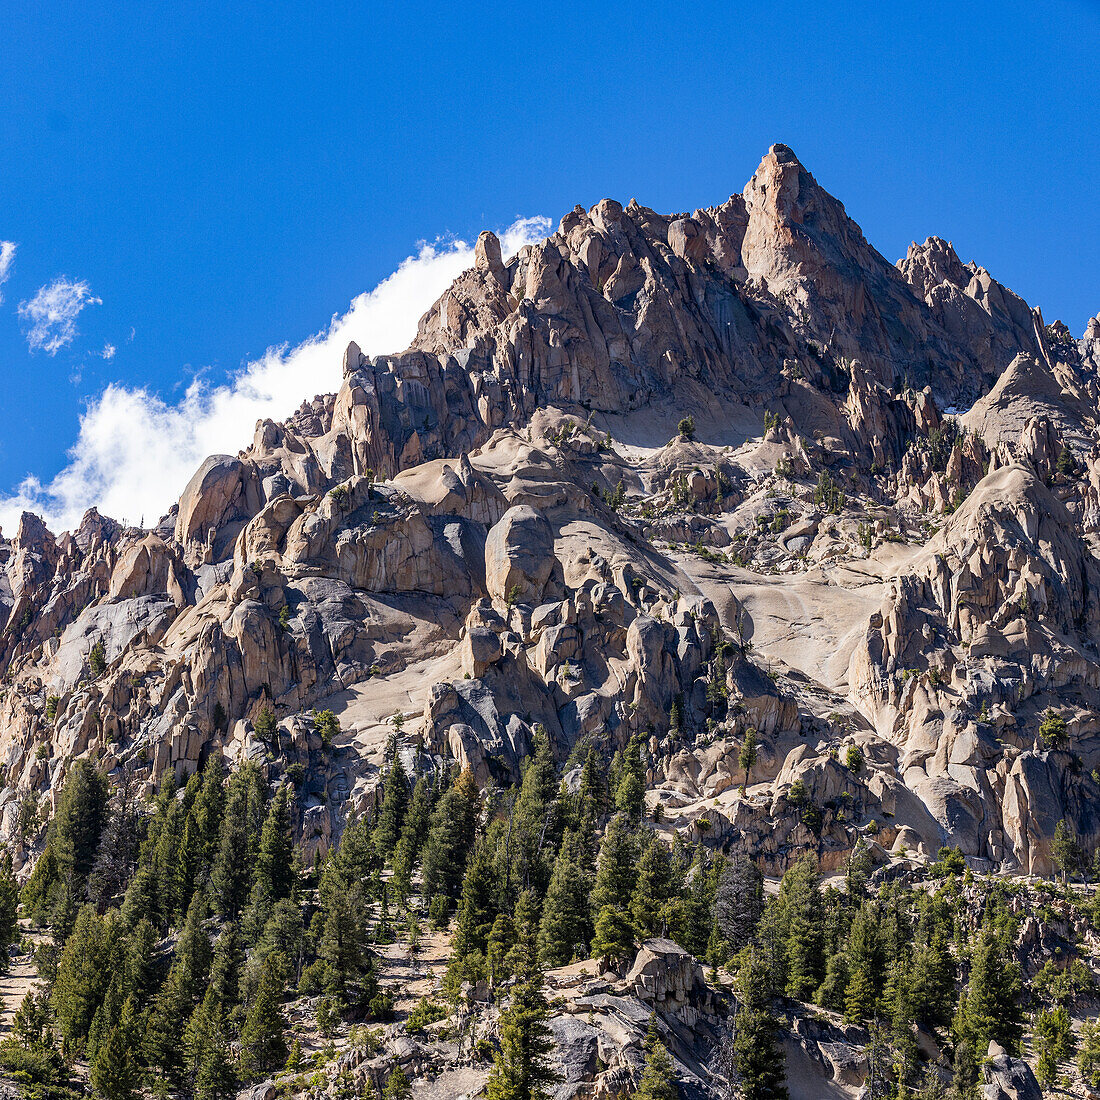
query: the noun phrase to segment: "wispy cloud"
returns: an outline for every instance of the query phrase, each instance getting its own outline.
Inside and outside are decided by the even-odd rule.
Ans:
[[[101,304],[101,299],[93,295],[87,282],[83,280],[73,281],[62,275],[39,290],[31,300],[22,302],[19,307],[19,315],[31,325],[26,336],[31,351],[42,350],[53,356],[62,348],[72,343],[78,333],[76,322],[83,309],[90,305]]]
[[[0,288],[9,279],[14,262],[14,258],[17,246],[14,242],[8,241],[0,241]],[[3,294],[0,290],[0,303],[3,303]]]
[[[101,358],[108,361],[114,358],[117,351],[117,347],[111,343],[107,342],[101,352],[99,353]]]
[[[194,379],[181,400],[173,404],[144,389],[112,385],[89,403],[65,468],[47,484],[29,476],[13,494],[0,498],[0,526],[10,538],[24,509],[41,513],[54,531],[73,528],[87,508],[96,505],[105,515],[135,523],[144,517],[147,524],[168,511],[201,461],[212,453],[235,453],[250,442],[255,422],[261,418],[285,419],[305,399],[340,387],[343,352],[352,339],[368,354],[389,353],[409,346],[421,316],[456,276],[473,264],[473,247],[463,241],[424,245],[378,286],[354,299],[347,312],[333,317],[327,328],[294,347],[284,345],[270,348],[261,359],[249,363],[227,384],[213,387],[201,378]],[[505,256],[546,235],[550,224],[542,217],[517,221],[501,237]]]

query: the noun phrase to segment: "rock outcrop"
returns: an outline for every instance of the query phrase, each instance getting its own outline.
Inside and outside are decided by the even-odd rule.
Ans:
[[[993,867],[1046,872],[1052,832],[1062,818],[1086,846],[1100,842],[1093,767],[1100,766],[1100,574],[1094,540],[1100,525],[1100,317],[1077,339],[934,236],[891,265],[785,145],[773,146],[741,194],[711,208],[666,214],[609,199],[569,212],[546,240],[506,257],[493,233],[479,236],[473,263],[426,312],[410,349],[372,358],[349,344],[339,393],[314,397],[283,423],[263,419],[240,454],[208,458],[155,529],[127,529],[91,511],[76,531],[57,536],[30,514],[0,547],[0,752],[5,790],[0,826],[24,874],[42,836],[18,835],[21,801],[52,802],[72,757],[88,754],[151,785],[168,769],[185,776],[211,754],[262,760],[271,780],[298,764],[306,775],[296,823],[321,850],[354,811],[372,812],[381,750],[397,722],[412,766],[437,767],[454,758],[484,783],[515,780],[541,725],[562,762],[582,743],[612,754],[633,738],[643,745],[650,802],[693,841],[748,845],[776,872],[808,843],[837,867],[858,835],[889,851],[931,856],[946,842]],[[330,708],[343,725],[335,744],[323,743],[311,715]],[[254,720],[270,707],[280,726],[276,749],[257,740]],[[1069,732],[1055,744],[1037,732],[1053,708]],[[738,762],[747,737],[758,745],[751,775]]]

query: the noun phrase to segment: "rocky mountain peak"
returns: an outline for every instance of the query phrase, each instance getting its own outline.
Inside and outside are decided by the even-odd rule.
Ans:
[[[244,451],[207,457],[156,530],[126,529],[93,511],[59,540],[29,513],[0,551],[0,834],[22,879],[40,860],[64,783],[90,769],[165,823],[156,836],[195,836],[175,819],[198,803],[198,769],[220,762],[253,785],[238,807],[283,794],[286,830],[327,885],[310,888],[320,910],[342,894],[343,857],[321,860],[346,835],[371,883],[387,816],[420,796],[421,833],[439,824],[426,791],[469,826],[466,846],[431,859],[450,884],[415,895],[418,909],[454,907],[467,858],[482,877],[470,898],[489,897],[496,864],[474,860],[516,827],[527,863],[514,880],[565,891],[578,861],[620,826],[636,849],[627,878],[676,866],[680,892],[648,917],[630,891],[608,908],[629,911],[646,937],[627,964],[568,960],[597,939],[586,896],[577,928],[548,949],[565,1002],[557,1033],[571,1071],[562,1099],[626,1093],[652,1009],[684,1025],[668,1032],[691,1097],[716,1095],[694,1047],[723,1002],[690,952],[722,951],[684,916],[717,904],[702,888],[729,851],[747,875],[793,876],[772,906],[817,889],[817,873],[843,878],[852,922],[873,912],[878,884],[920,885],[905,897],[957,899],[950,940],[978,930],[997,875],[1048,875],[1069,848],[1100,849],[1100,558],[1100,316],[1079,341],[935,236],[890,265],[786,145],[773,145],[742,193],[710,208],[666,213],[609,199],[567,212],[552,235],[505,259],[495,234],[480,234],[472,263],[423,315],[410,348],[373,358],[349,343],[338,393],[311,398],[285,421],[259,420]],[[827,1000],[831,1018],[798,1007],[797,1097],[853,1096],[866,1035],[842,1021],[825,966],[788,996]],[[484,974],[461,979],[447,976],[469,1014],[498,1014]],[[243,925],[260,935],[263,891],[242,891]],[[1086,941],[1066,920],[1065,951]],[[419,1059],[429,1041],[397,1036]]]

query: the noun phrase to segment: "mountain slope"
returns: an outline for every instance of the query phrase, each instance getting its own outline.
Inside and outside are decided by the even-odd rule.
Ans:
[[[74,757],[92,754],[110,770],[128,761],[153,785],[167,768],[186,775],[211,754],[264,760],[272,778],[295,762],[309,775],[298,810],[310,846],[324,847],[353,809],[371,806],[388,717],[398,711],[437,761],[453,754],[482,780],[516,778],[536,724],[546,726],[561,760],[585,737],[615,748],[637,731],[650,734],[649,785],[688,831],[708,803],[709,841],[758,843],[777,868],[808,836],[783,793],[798,778],[826,810],[817,846],[839,861],[852,844],[852,823],[891,820],[879,845],[932,854],[946,841],[993,865],[1043,870],[1054,822],[1065,815],[1085,841],[1100,839],[1091,811],[1097,685],[1094,530],[1100,479],[1095,417],[1100,337],[1095,324],[1076,342],[935,237],[891,266],[785,146],[773,146],[741,195],[710,209],[668,216],[610,200],[566,214],[553,236],[504,262],[492,234],[479,237],[475,263],[426,313],[410,350],[370,360],[349,346],[340,393],[314,398],[285,423],[261,422],[245,452],[208,459],[160,526],[138,532],[90,512],[77,531],[56,537],[31,515],[3,547],[0,744],[7,786],[0,828],[25,861],[36,838],[17,835],[21,800],[49,798]],[[1034,738],[1038,716],[1051,704],[1065,709],[1081,771]],[[741,796],[734,781],[737,746],[750,726],[765,738],[755,786]],[[345,728],[331,752],[311,733],[311,710],[333,708]],[[872,765],[864,776],[840,774],[830,755],[857,741]],[[278,745],[260,744],[254,722],[269,707],[281,724]],[[841,788],[862,808],[838,819]],[[1041,814],[1031,808],[1037,788],[1054,797]],[[675,424],[690,413],[699,427],[680,435]],[[977,401],[958,422],[943,410]]]

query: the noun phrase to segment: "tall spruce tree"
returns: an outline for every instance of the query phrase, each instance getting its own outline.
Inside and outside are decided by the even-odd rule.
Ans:
[[[675,894],[675,877],[669,848],[660,840],[651,836],[638,862],[636,879],[631,897],[629,909],[631,920],[639,937],[644,938],[664,932],[667,918],[667,904]]]
[[[551,861],[560,832],[561,816],[559,812],[557,772],[547,731],[540,725],[535,728],[534,754],[525,768],[518,798],[515,803],[505,853],[506,889],[511,896],[523,888],[532,887],[541,897],[546,891],[552,867]]]
[[[674,1081],[673,1066],[669,1053],[658,1032],[655,1015],[651,1014],[649,1021],[645,1043],[645,1062],[639,1085],[634,1094],[634,1100],[679,1100],[679,1090]]]
[[[608,958],[615,962],[632,957],[634,952],[634,928],[627,916],[615,906],[605,905],[600,911],[597,917],[591,951],[594,958]]]
[[[644,810],[645,776],[641,758],[642,741],[640,735],[635,734],[631,739],[622,757],[621,773],[615,793],[615,805],[618,812],[625,814],[629,821],[639,821]]]
[[[993,930],[986,926],[980,933],[972,954],[970,977],[966,993],[963,1017],[965,1024],[959,1037],[967,1039],[974,1051],[984,1054],[990,1040],[995,1040],[1011,1052],[1018,1051],[1023,1033],[1023,1011],[1020,1003],[1022,980],[1018,966],[1007,956]]]
[[[383,781],[383,799],[373,834],[373,842],[381,860],[390,862],[399,841],[409,803],[409,790],[408,779],[395,744],[391,750],[391,763]]]
[[[360,912],[353,907],[346,893],[338,890],[333,892],[323,917],[322,934],[318,949],[319,958],[329,965],[332,990],[342,995],[346,992],[348,983],[354,981],[363,973],[366,962],[366,931],[363,925]]]
[[[480,796],[472,773],[467,769],[461,773],[433,811],[423,855],[423,873],[425,894],[429,897],[441,896],[453,901],[457,899],[463,878],[467,856],[471,848],[480,808]]]
[[[76,1055],[83,1052],[95,1014],[110,984],[112,959],[117,933],[117,922],[96,916],[94,906],[86,905],[80,911],[62,951],[51,993],[51,1000],[65,1053]]]
[[[215,1009],[207,1034],[203,1054],[197,1069],[194,1092],[195,1100],[232,1100],[237,1094],[237,1078],[231,1062],[223,1015],[220,1009]]]
[[[176,947],[172,966],[179,976],[179,987],[185,1011],[189,1013],[191,1009],[201,998],[206,987],[213,952],[208,934],[204,926],[207,910],[207,904],[204,894],[196,893],[189,907]]]
[[[530,944],[522,942],[516,968],[520,980],[513,990],[511,1003],[501,1014],[499,1022],[500,1046],[485,1090],[486,1100],[546,1100],[550,1096],[549,1087],[560,1079],[548,1061],[554,1046],[548,1025],[549,1009],[541,991],[542,975]]]
[[[638,854],[638,843],[633,827],[625,814],[617,814],[611,820],[601,844],[595,882],[590,901],[593,910],[596,914],[607,905],[625,911],[629,905],[635,883]]]
[[[287,1051],[285,1032],[286,1023],[282,1013],[283,982],[280,961],[274,954],[264,962],[255,995],[249,1007],[240,1035],[240,1071],[243,1079],[251,1080],[279,1067],[285,1062]]]
[[[147,1019],[146,1028],[143,1038],[143,1049],[145,1061],[158,1070],[169,1083],[178,1084],[183,1080],[184,1065],[180,1040],[190,1012],[190,1006],[182,991],[179,971],[173,968],[153,1000]]]
[[[777,1042],[777,1023],[768,1004],[765,968],[758,957],[746,950],[738,976],[739,1005],[734,1022],[734,1058],[740,1089],[739,1100],[788,1100],[789,1095],[785,1084],[785,1066],[783,1054]]]
[[[846,957],[848,978],[844,1000],[845,1016],[849,1023],[859,1023],[871,1017],[874,1013],[881,980],[878,968],[878,948],[873,908],[864,904],[855,915],[847,938]]]
[[[799,1000],[808,1000],[822,981],[824,962],[820,926],[821,902],[816,858],[810,853],[802,857],[786,872],[781,881],[778,905],[785,944],[786,993]]]
[[[580,862],[583,855],[583,844],[579,835],[567,829],[553,870],[543,907],[538,940],[540,959],[543,966],[554,967],[563,965],[571,961],[577,948],[586,945],[591,939],[592,928],[588,905],[592,884]]]
[[[93,868],[101,833],[107,817],[108,789],[105,777],[86,759],[76,759],[70,766],[58,803],[57,811],[47,831],[46,851],[38,862],[23,892],[23,904],[33,920],[48,921],[67,933],[79,903],[84,899],[88,878]]]
[[[90,1078],[92,1086],[103,1100],[136,1100],[140,1076],[131,1044],[130,1027],[121,1023],[112,1029],[108,1038],[101,1046],[91,1068]]]
[[[19,888],[13,872],[11,854],[5,851],[0,861],[0,971],[6,970],[8,963],[8,948],[18,939],[19,931],[18,920]]]
[[[452,941],[452,957],[448,972],[451,988],[455,989],[463,979],[476,980],[483,975],[470,968],[470,960],[475,957],[483,962],[498,909],[496,898],[497,888],[489,845],[483,841],[478,843],[469,861],[464,878],[455,931]]]
[[[239,772],[231,784],[219,833],[218,850],[211,881],[218,911],[223,920],[236,920],[248,898],[251,886],[252,864],[250,859],[249,794],[247,786],[239,780]]]
[[[289,800],[289,787],[285,782],[280,785],[272,802],[261,831],[255,872],[257,881],[262,885],[272,903],[289,897],[295,885],[296,875],[295,858],[292,839]]]

